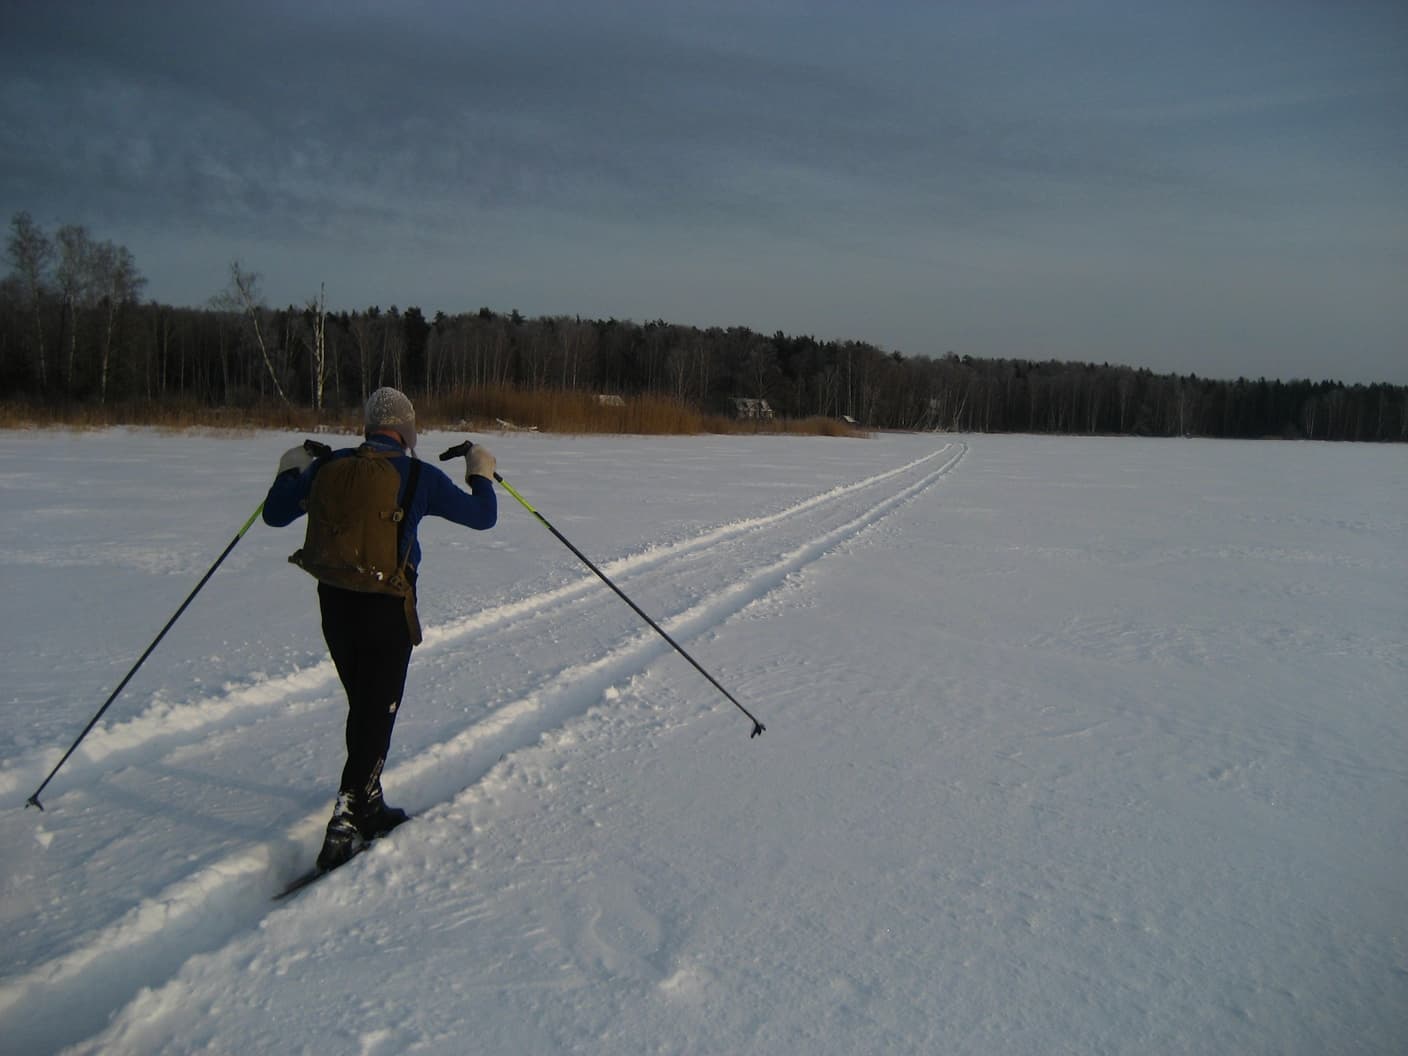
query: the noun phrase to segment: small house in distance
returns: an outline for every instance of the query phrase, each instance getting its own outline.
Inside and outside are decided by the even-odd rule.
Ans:
[[[774,411],[765,399],[747,398],[732,398],[735,418],[749,420],[772,420],[775,416]]]
[[[625,407],[625,400],[620,395],[608,394],[597,394],[596,401],[599,406],[608,407]]]

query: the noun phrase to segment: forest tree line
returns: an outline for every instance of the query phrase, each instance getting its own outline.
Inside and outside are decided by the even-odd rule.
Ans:
[[[0,390],[6,397],[59,406],[183,401],[209,407],[250,408],[275,403],[332,411],[357,406],[381,384],[448,402],[482,387],[552,388],[629,397],[646,393],[672,397],[709,412],[727,413],[735,398],[763,399],[783,417],[851,417],[862,427],[963,431],[1408,441],[1408,387],[1258,379],[1214,380],[1107,364],[900,354],[859,340],[835,341],[746,329],[556,316],[531,318],[489,309],[427,318],[419,307],[328,311],[323,289],[300,305],[269,307],[259,291],[258,276],[234,262],[228,284],[203,307],[174,307],[143,299],[146,282],[127,248],[93,238],[84,227],[69,225],[48,235],[25,212],[13,217],[7,244],[10,272],[0,285]]]

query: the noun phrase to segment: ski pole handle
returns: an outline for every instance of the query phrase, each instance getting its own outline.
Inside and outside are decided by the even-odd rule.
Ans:
[[[463,441],[438,455],[440,461],[447,461],[460,456],[468,456],[474,445],[472,441]],[[495,481],[508,487],[501,476],[495,471],[492,476]]]

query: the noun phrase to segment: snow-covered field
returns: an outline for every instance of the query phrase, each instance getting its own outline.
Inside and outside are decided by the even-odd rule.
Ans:
[[[863,441],[767,437],[663,439],[488,436],[502,473],[769,727],[764,737],[505,493],[492,533],[427,521],[422,585],[427,644],[417,651],[385,781],[389,797],[420,816],[343,870],[277,905],[270,896],[313,859],[341,766],[342,697],[321,643],[312,581],[286,563],[302,532],[255,525],[44,795],[44,814],[22,804],[257,504],[290,437],[117,431],[0,433],[0,571],[4,584],[0,742],[0,1052],[594,1054],[1402,1053],[1408,1032],[1408,447],[890,434]],[[461,438],[425,436],[423,458]]]

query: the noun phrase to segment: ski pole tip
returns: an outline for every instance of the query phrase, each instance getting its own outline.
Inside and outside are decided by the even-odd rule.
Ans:
[[[43,807],[38,798],[38,794],[36,793],[27,800],[25,805],[27,810],[31,806],[32,806],[43,812]]]
[[[750,734],[750,739],[760,736],[761,734],[765,732],[766,728],[762,723],[755,720],[754,728]]]

